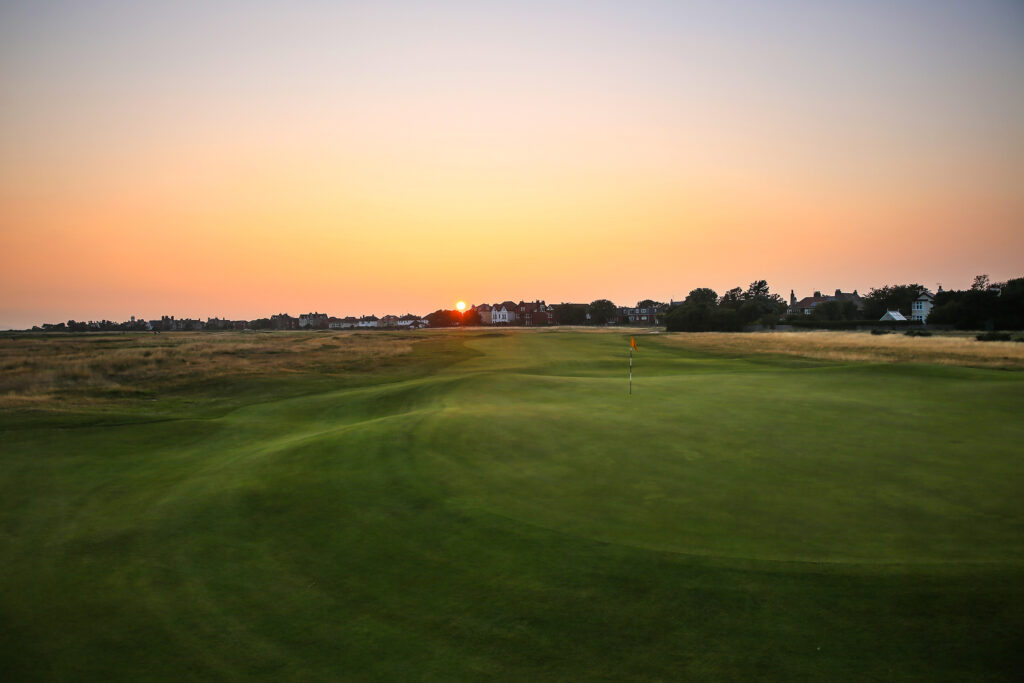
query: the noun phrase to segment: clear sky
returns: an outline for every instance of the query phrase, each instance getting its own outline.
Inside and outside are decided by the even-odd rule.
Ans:
[[[763,278],[782,295],[910,282],[961,288],[982,271],[995,280],[1024,275],[1024,3],[1012,0],[713,1],[326,2],[104,2],[0,2],[0,329],[72,319],[174,316],[251,318],[278,312],[423,313],[455,303],[545,298],[548,302],[682,298],[693,287],[729,288]]]

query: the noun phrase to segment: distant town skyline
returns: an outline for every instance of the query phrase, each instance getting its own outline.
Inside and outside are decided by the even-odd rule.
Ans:
[[[100,321],[122,322],[134,317],[143,322],[167,316],[188,319],[254,320],[280,314],[298,317],[307,313],[316,312],[339,317],[353,317],[413,314],[420,317],[441,309],[455,310],[459,301],[465,301],[467,307],[485,304],[496,304],[510,299],[509,295],[484,299],[460,298],[421,308],[396,306],[385,310],[350,310],[327,306],[311,307],[293,306],[284,308],[259,310],[247,314],[217,313],[197,313],[193,311],[181,311],[172,306],[156,313],[126,312],[93,315],[71,314],[46,318],[34,317],[21,324],[0,324],[0,330],[22,330],[48,323]],[[771,287],[772,292],[788,303],[790,290],[795,291],[798,299],[808,297],[817,291],[827,295],[837,290],[852,292],[857,291],[863,296],[868,294],[871,288],[894,284],[908,284],[915,282],[934,292],[940,284],[944,289],[965,290],[970,288],[974,276],[964,283],[941,281],[930,285],[925,282],[906,280],[878,283],[865,287],[833,287],[821,286],[804,289],[795,288],[779,289]],[[559,303],[590,303],[598,299],[608,299],[620,307],[631,307],[644,300],[652,300],[664,303],[683,300],[691,290],[709,285],[696,284],[668,297],[644,296],[628,299],[605,296],[584,296],[573,298],[552,299],[543,296],[527,297],[511,297],[516,301],[542,300],[553,306]],[[712,287],[720,297],[734,287],[746,288],[751,282],[746,282],[724,287]],[[1004,281],[1013,277],[1024,277],[1024,273],[1008,277],[989,277],[993,283]]]
[[[779,295],[917,282],[928,287],[966,288],[980,272],[997,281],[1024,275],[1024,4],[1000,0],[812,1],[473,2],[257,2],[11,2],[0,6],[0,330],[66,320],[165,315],[249,318],[274,312],[334,311],[343,315],[406,313],[510,298],[547,301],[679,299],[694,287],[731,288],[764,278]]]

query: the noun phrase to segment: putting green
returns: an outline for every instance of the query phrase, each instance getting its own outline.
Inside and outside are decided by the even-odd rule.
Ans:
[[[632,397],[626,393],[627,334],[511,331],[441,335],[433,348],[354,382],[295,374],[267,383],[178,391],[175,413],[126,404],[123,414],[3,414],[0,499],[2,662],[15,679],[602,679],[948,680],[1013,678],[1021,669],[1024,632],[1024,373],[921,365],[847,364],[687,352],[652,335],[638,336]]]

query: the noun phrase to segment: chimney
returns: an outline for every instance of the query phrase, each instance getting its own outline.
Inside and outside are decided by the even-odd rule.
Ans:
[[[791,289],[790,300],[790,305],[792,306],[796,304],[796,299],[795,295],[794,290]]]
[[[840,296],[842,292],[841,291],[838,287],[835,291],[835,295],[836,297]]]

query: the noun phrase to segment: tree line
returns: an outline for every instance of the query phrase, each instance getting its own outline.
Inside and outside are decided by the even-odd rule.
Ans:
[[[771,292],[765,279],[751,282],[746,291],[739,287],[733,288],[720,297],[715,290],[708,288],[698,288],[691,291],[681,304],[671,307],[665,318],[666,328],[670,331],[741,331],[748,326],[755,324],[774,327],[786,310],[786,304],[780,296]]]
[[[1012,279],[1005,282],[991,284],[987,275],[978,275],[970,289],[959,291],[952,290],[940,292],[935,295],[934,307],[927,319],[928,324],[948,324],[958,329],[971,330],[1024,330],[1024,277]]]

